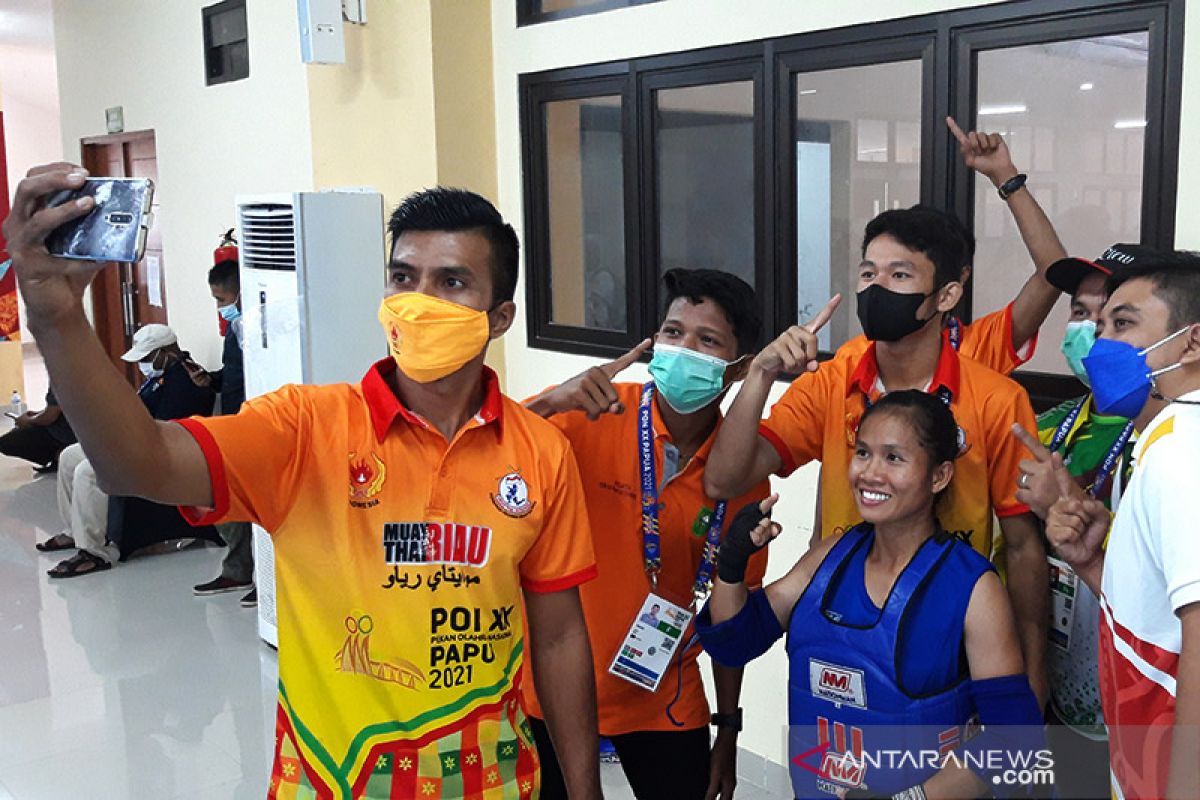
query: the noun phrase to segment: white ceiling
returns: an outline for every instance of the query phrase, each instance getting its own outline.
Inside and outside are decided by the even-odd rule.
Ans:
[[[58,103],[51,0],[0,0],[0,88],[4,97],[38,107],[56,110]]]
[[[53,26],[50,0],[0,0],[0,45],[12,45],[53,48]]]

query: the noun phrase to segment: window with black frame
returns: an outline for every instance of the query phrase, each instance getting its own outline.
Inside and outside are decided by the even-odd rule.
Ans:
[[[924,203],[953,210],[974,228],[980,245],[964,310],[967,319],[1006,306],[1033,269],[1011,217],[991,186],[964,168],[943,119],[950,114],[965,127],[1002,133],[1069,252],[1091,258],[1116,241],[1139,241],[1165,248],[1173,245],[1183,7],[1180,1],[1063,3],[1028,1],[523,77],[521,94],[526,123],[526,236],[529,246],[530,342],[535,346],[605,356],[619,354],[654,331],[656,284],[663,270],[677,266],[727,269],[754,284],[773,334],[812,315],[836,291],[847,299],[821,338],[830,352],[859,332],[852,301],[864,225],[882,210]],[[1025,380],[1046,396],[1075,391],[1055,347],[1065,312],[1057,308]],[[600,72],[609,90],[580,97]],[[575,99],[547,102],[557,91]]]
[[[517,15],[518,25],[526,25],[597,13],[616,9],[656,2],[659,0],[517,0]]]

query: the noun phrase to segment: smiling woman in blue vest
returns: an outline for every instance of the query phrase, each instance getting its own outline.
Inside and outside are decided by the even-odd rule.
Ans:
[[[1040,750],[1041,715],[1026,677],[1012,612],[1005,590],[989,562],[966,543],[940,529],[936,515],[938,497],[952,481],[961,439],[952,413],[939,398],[917,390],[889,393],[867,411],[858,430],[848,477],[863,522],[814,546],[784,577],[760,591],[748,592],[742,580],[746,559],[780,533],[781,527],[766,517],[777,496],[739,511],[720,550],[717,585],[696,626],[706,649],[717,662],[738,667],[764,653],[786,631],[789,662],[789,768],[796,797],[898,797],[906,799],[1018,795],[1027,789],[1005,785],[1004,765],[1049,766],[1049,756]],[[983,733],[967,740],[968,723],[983,724]]]

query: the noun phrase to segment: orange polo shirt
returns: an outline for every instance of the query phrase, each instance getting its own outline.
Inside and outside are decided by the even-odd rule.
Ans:
[[[1026,393],[1014,381],[957,353],[950,345],[945,331],[941,352],[929,392],[943,389],[951,393],[951,409],[965,436],[966,449],[955,462],[955,478],[936,509],[943,528],[967,536],[975,549],[988,558],[993,553],[992,511],[1000,518],[1030,511],[1015,498],[1018,464],[1027,452],[1009,431],[1013,422],[1018,422],[1036,437],[1036,421]],[[842,353],[794,381],[760,428],[760,434],[775,447],[783,462],[780,474],[785,476],[812,459],[822,461],[820,518],[822,538],[845,530],[861,520],[847,476],[857,429],[869,396],[873,402],[879,398],[874,342],[861,356]]]
[[[1017,351],[1012,345],[1012,302],[1002,309],[983,316],[962,327],[962,336],[958,350],[961,355],[1005,375],[1028,362],[1034,354],[1038,339],[1037,333]],[[860,356],[867,351],[872,342],[862,334],[846,342],[837,352],[838,355],[849,354]]]
[[[666,711],[675,696],[679,673],[676,659],[654,693],[609,673],[609,667],[651,588],[644,564],[638,433],[638,411],[643,384],[613,384],[626,410],[621,414],[606,414],[591,422],[583,412],[562,413],[549,418],[570,440],[579,464],[596,550],[598,577],[580,588],[593,654],[600,733],[608,736],[638,731],[675,731],[708,726],[710,713],[697,663],[700,646],[689,648],[682,662],[682,689],[670,712],[684,727],[673,726]],[[682,470],[664,485],[658,498],[661,559],[657,593],[681,607],[689,607],[715,501],[705,495],[702,484],[703,471],[716,434],[715,429]],[[656,477],[661,485],[664,475],[664,451],[671,438],[655,403],[652,407]],[[727,506],[725,529],[744,504],[761,501],[770,493],[769,483],[765,480]],[[767,561],[765,548],[753,557],[748,566],[745,583],[754,588],[762,583]],[[531,715],[542,716],[532,681],[525,681],[522,687]]]
[[[272,533],[278,582],[279,698],[271,798],[530,798],[538,791],[538,762],[516,688],[525,654],[521,591],[554,592],[577,586],[596,574],[579,473],[569,445],[554,427],[501,394],[494,374],[485,370],[485,399],[478,414],[449,442],[435,428],[403,407],[385,380],[396,364],[389,358],[374,365],[359,385],[291,386],[247,402],[236,416],[183,420],[207,458],[216,509],[189,512],[196,525],[226,520],[253,521]]]

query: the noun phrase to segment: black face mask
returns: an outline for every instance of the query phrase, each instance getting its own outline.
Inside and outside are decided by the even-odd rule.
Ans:
[[[876,283],[857,293],[857,315],[867,338],[873,341],[895,342],[919,330],[933,318],[938,312],[925,319],[917,318],[917,311],[924,301],[935,293],[923,294],[919,293],[905,294],[895,292]]]

